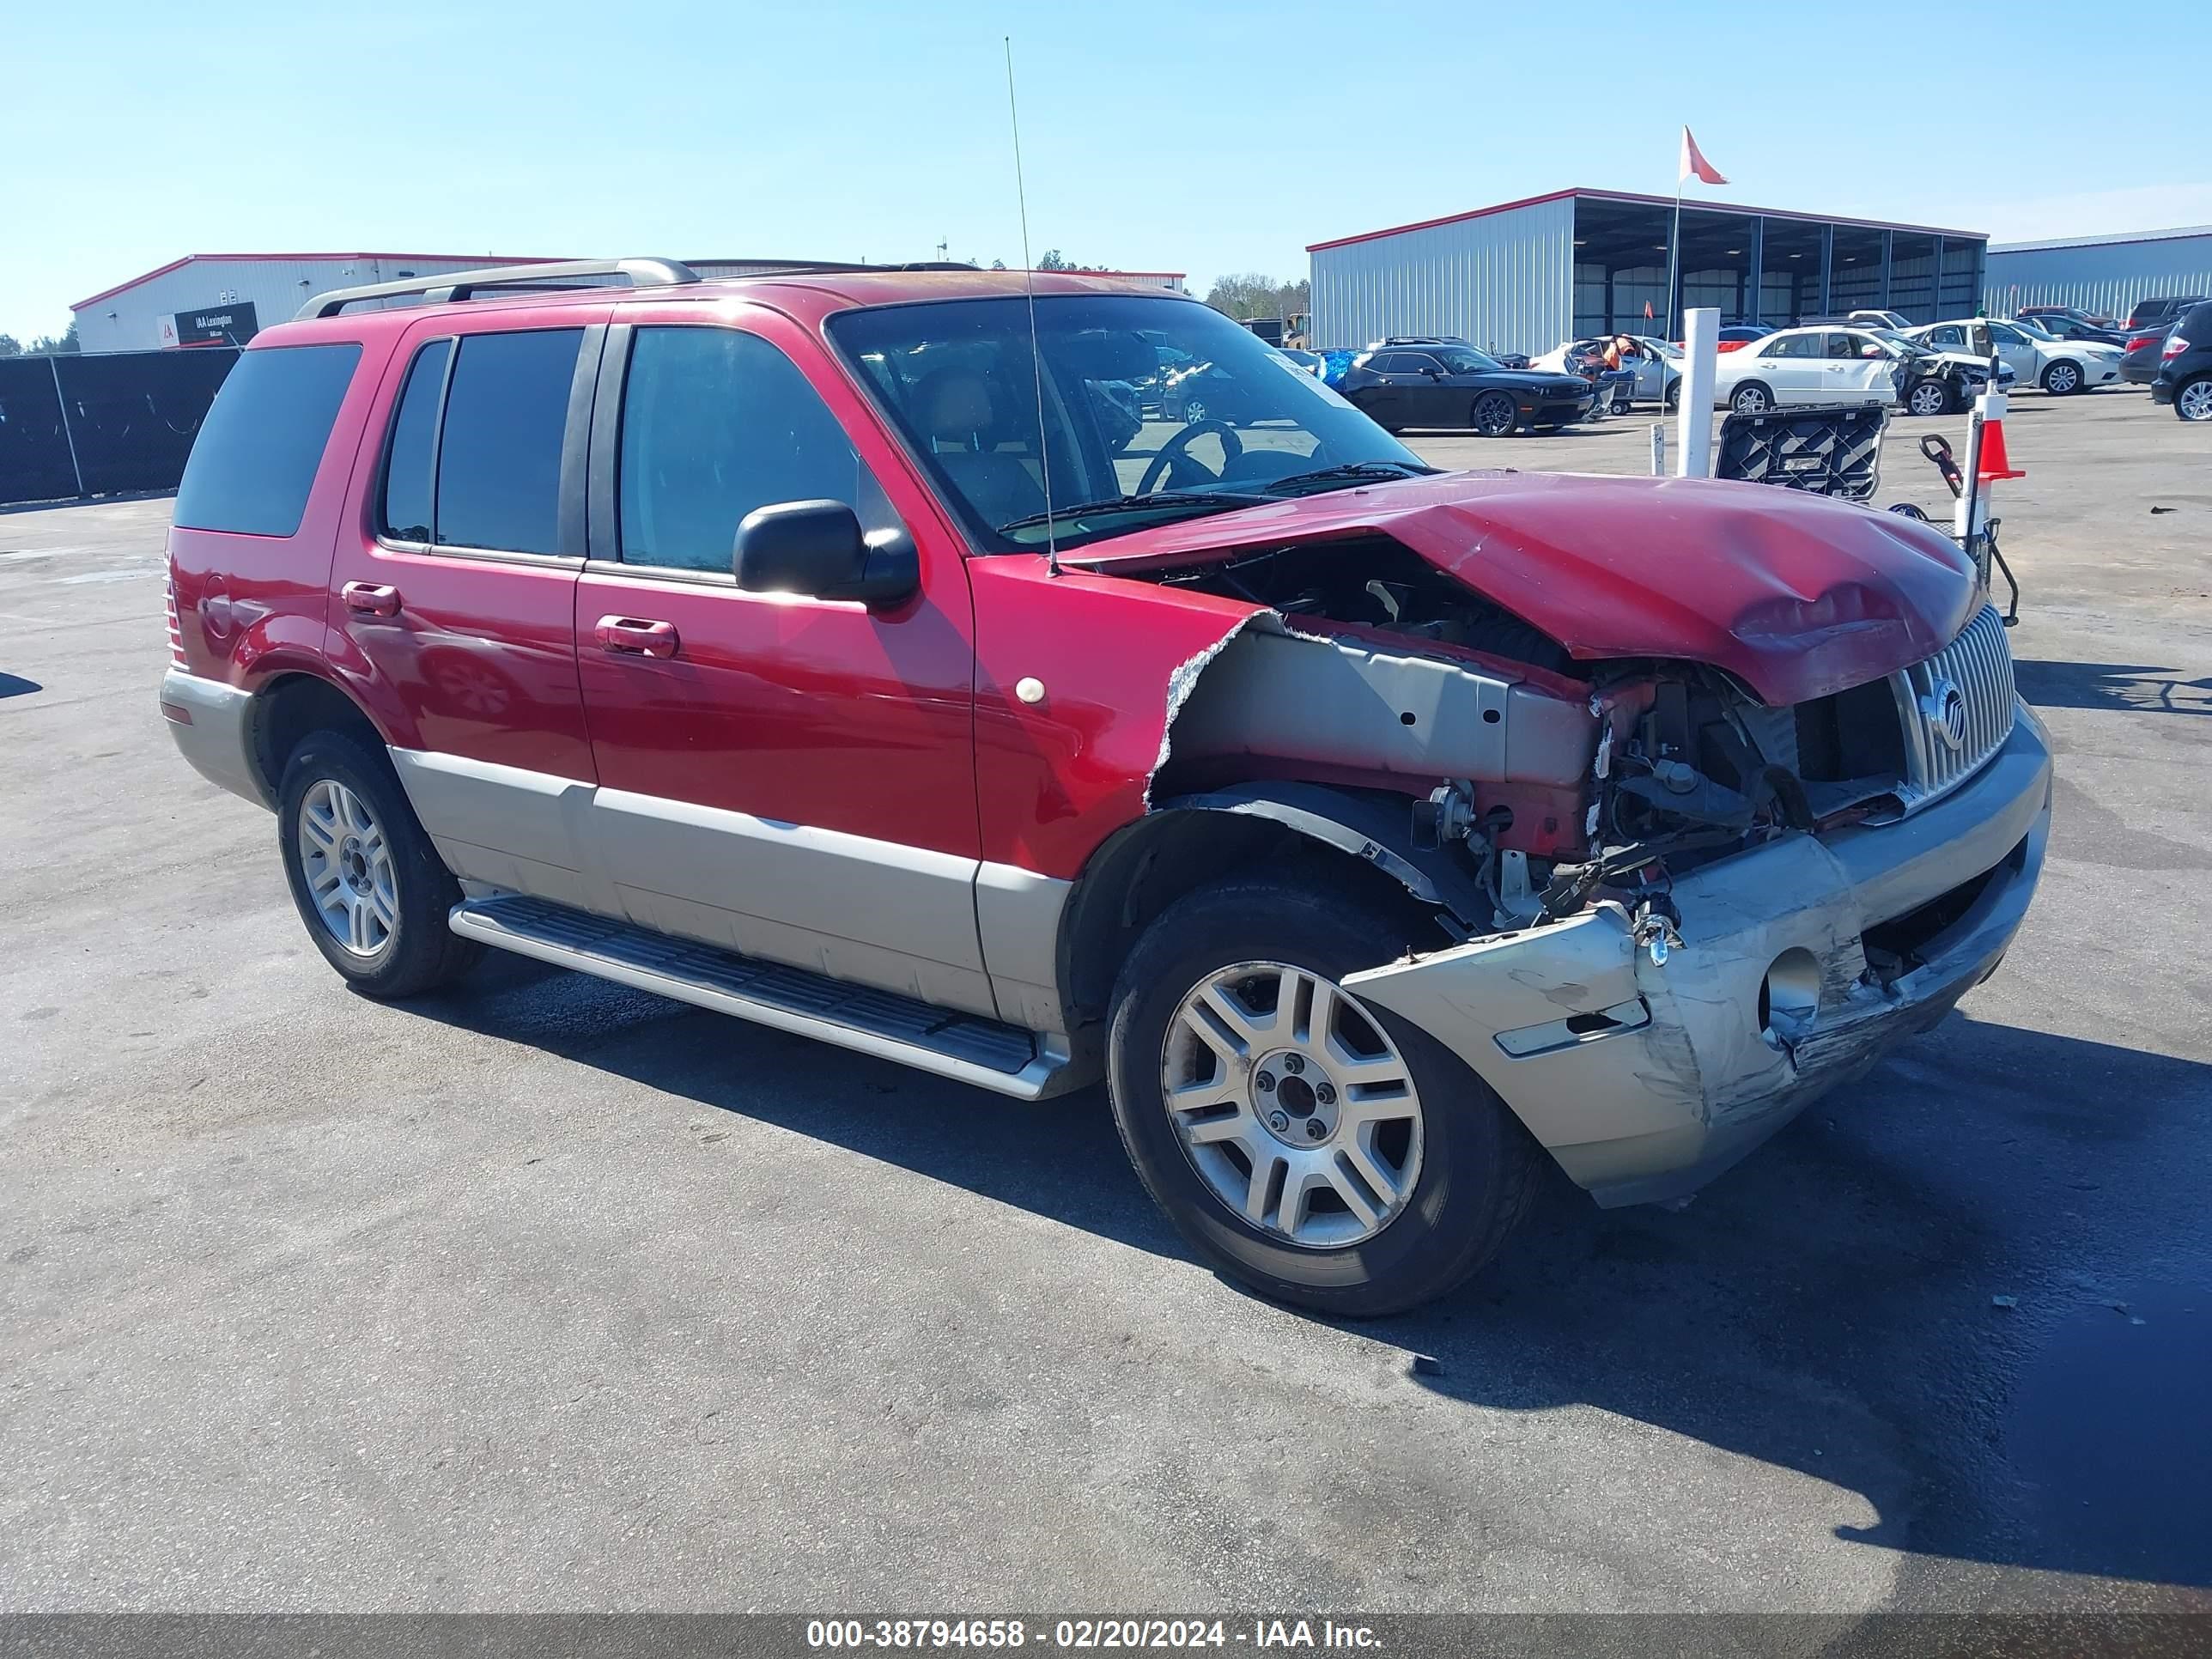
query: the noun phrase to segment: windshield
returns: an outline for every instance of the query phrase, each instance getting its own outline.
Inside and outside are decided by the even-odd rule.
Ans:
[[[1893,349],[1908,356],[1932,355],[1931,349],[1923,343],[1908,338],[1893,329],[1876,327],[1866,331]]]
[[[1492,358],[1477,349],[1461,346],[1443,346],[1430,349],[1430,355],[1437,359],[1449,374],[1480,373],[1500,370],[1503,367]]]
[[[1431,470],[1334,391],[1218,312],[1193,301],[1134,295],[1039,295],[1033,303],[1038,353],[1031,352],[1030,302],[1022,295],[889,307],[850,312],[832,319],[829,332],[984,550],[1002,551],[1074,545],[1176,518],[1266,501],[1274,493],[1352,485]]]
[[[2014,319],[2009,325],[2038,340],[2056,343],[2057,337],[2039,326],[2033,319]]]
[[[1682,351],[1671,343],[1648,337],[1635,337],[1638,343],[1646,350],[1670,361],[1680,360],[1685,356]]]

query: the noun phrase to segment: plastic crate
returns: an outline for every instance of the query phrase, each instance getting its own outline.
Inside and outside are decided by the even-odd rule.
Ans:
[[[1753,415],[1730,413],[1723,421],[1715,462],[1715,477],[1765,483],[1854,501],[1870,500],[1878,487],[1881,437],[1887,421],[1887,410],[1878,404],[1803,407]]]

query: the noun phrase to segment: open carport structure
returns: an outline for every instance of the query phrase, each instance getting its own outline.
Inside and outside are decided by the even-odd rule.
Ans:
[[[1676,232],[1674,198],[1572,188],[1428,221],[1310,245],[1314,339],[1326,347],[1355,346],[1386,335],[1439,331],[1507,350],[1541,351],[1571,334],[1669,330],[1686,306],[1717,307],[1725,320],[1788,324],[1801,317],[1866,307],[1895,310],[1917,323],[1972,313],[1980,291],[1987,237],[1978,232],[1688,200],[1680,206],[1679,261],[1669,260]]]

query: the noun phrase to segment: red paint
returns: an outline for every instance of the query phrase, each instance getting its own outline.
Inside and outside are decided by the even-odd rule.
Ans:
[[[1579,659],[1655,657],[1712,664],[1735,673],[1769,703],[1793,703],[1838,691],[1930,656],[1963,628],[1974,600],[1974,575],[1955,544],[1932,527],[1855,505],[1747,483],[1557,474],[1459,472],[1316,496],[1139,531],[1068,557],[1099,572],[1146,571],[1206,562],[1234,549],[1377,533],[1389,536],[1564,644]]]

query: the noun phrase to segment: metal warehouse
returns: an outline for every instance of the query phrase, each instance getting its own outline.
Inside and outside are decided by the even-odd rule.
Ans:
[[[1984,233],[1694,201],[1680,205],[1679,270],[1668,293],[1675,220],[1674,198],[1571,188],[1417,223],[1310,245],[1312,338],[1321,347],[1352,347],[1389,334],[1450,333],[1500,350],[1540,352],[1576,335],[1669,329],[1686,307],[1717,307],[1725,320],[1785,324],[1800,317],[1869,307],[1896,310],[1917,323],[1972,313],[1982,290]]]
[[[2141,233],[2002,245],[1988,249],[1985,295],[1991,312],[2012,313],[2025,306],[2071,306],[2094,313],[2125,319],[2138,301],[2146,298],[2212,295],[2212,224]]]
[[[81,351],[103,353],[208,344],[242,345],[261,330],[288,319],[313,295],[333,289],[501,264],[537,263],[576,256],[339,252],[190,254],[77,302],[72,307]],[[734,276],[817,262],[759,258],[688,260],[702,276]],[[1181,271],[1112,272],[1140,285],[1181,292],[1186,277]]]

